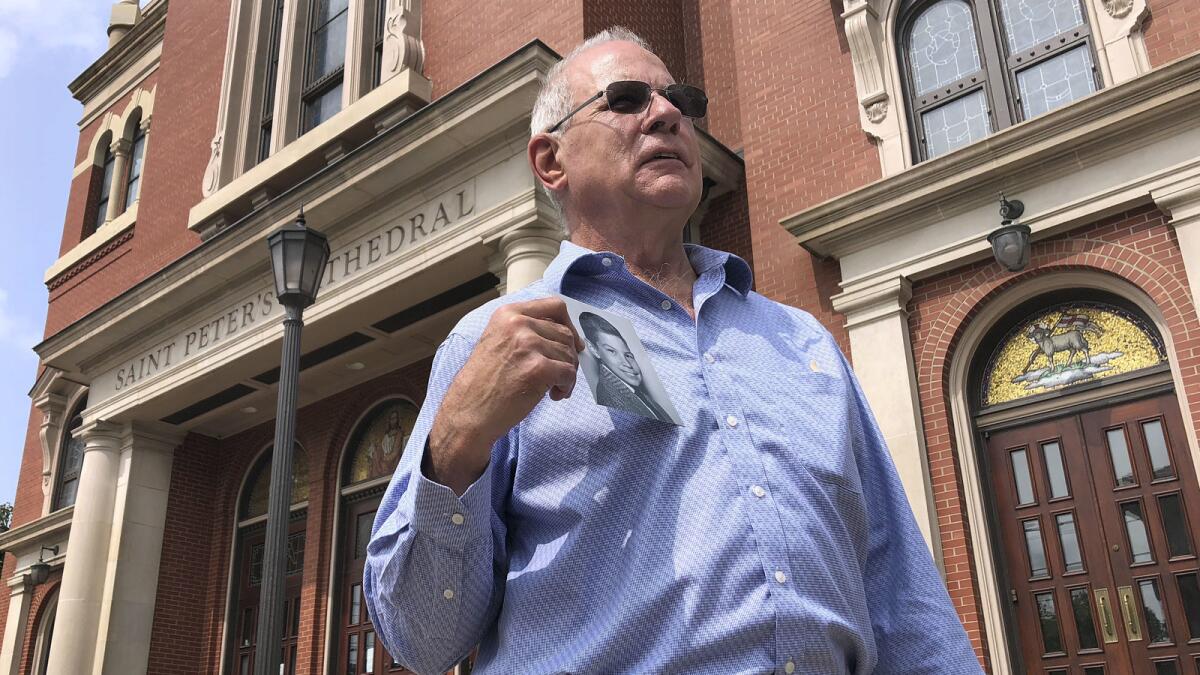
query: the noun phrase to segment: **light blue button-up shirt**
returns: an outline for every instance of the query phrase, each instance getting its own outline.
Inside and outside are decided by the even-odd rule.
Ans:
[[[693,290],[695,319],[661,292],[634,277],[615,253],[594,253],[566,241],[540,282],[474,310],[451,332],[434,359],[426,400],[376,518],[363,579],[371,617],[390,654],[420,673],[444,671],[480,643],[477,673],[495,673],[979,673],[979,664],[917,527],[886,447],[854,377],[829,333],[807,313],[775,303],[751,291],[752,273],[744,261],[729,254],[689,245],[688,254],[698,277]],[[631,320],[684,422],[679,427],[595,404],[581,377],[569,400],[542,399],[529,416],[494,445],[487,471],[461,497],[422,476],[420,464],[429,430],[445,393],[498,306],[559,292]]]

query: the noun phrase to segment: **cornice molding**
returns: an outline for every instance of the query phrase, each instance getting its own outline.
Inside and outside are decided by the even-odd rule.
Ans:
[[[160,0],[146,7],[141,20],[123,37],[103,54],[68,85],[68,89],[76,99],[85,105],[105,87],[163,40],[169,0]]]
[[[802,246],[818,256],[838,258],[875,242],[882,227],[891,235],[921,226],[916,215],[938,211],[943,204],[986,192],[989,199],[995,198],[991,188],[1003,179],[1019,176],[1058,159],[1064,160],[1083,149],[1113,142],[1127,143],[1134,129],[1149,136],[1191,118],[1200,100],[1200,53],[1177,61],[1122,84],[1116,85],[1061,109],[1004,130],[953,153],[923,163],[907,171],[876,182],[780,220]]]
[[[0,550],[18,555],[25,550],[31,549],[52,538],[69,532],[73,516],[74,506],[70,506],[51,513],[38,519],[13,528],[0,535]]]

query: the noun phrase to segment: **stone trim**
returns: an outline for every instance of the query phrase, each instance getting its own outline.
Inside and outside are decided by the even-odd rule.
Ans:
[[[44,273],[44,282],[50,292],[57,289],[132,239],[138,209],[136,201],[125,213],[108,222],[78,245],[67,252]]]
[[[892,176],[914,166],[906,107],[903,98],[898,17],[902,0],[847,0],[841,15],[852,61],[860,124],[864,132],[877,142],[883,177]],[[1105,87],[1130,80],[1150,70],[1148,57],[1141,30],[1149,12],[1145,0],[1082,0],[1094,37],[1094,48]]]
[[[86,106],[102,92],[116,82],[129,80],[131,74],[143,77],[146,71],[130,69],[149,53],[156,50],[160,53],[167,18],[168,0],[159,0],[145,6],[140,20],[117,44],[112,46],[98,59],[67,86],[73,96]],[[158,55],[153,58],[153,67],[157,67]]]

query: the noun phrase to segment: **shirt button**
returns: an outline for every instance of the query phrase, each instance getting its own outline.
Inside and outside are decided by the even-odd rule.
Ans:
[[[712,355],[711,353],[704,353],[704,358],[707,363],[714,363],[715,359]]]
[[[663,300],[660,305],[663,310],[670,310],[672,306],[672,305],[671,301],[667,300]]]
[[[451,516],[451,520],[454,525],[461,525],[464,523],[465,519],[463,515],[458,513],[456,513]]]
[[[782,584],[786,582],[786,576],[784,572],[778,569],[775,573],[775,579],[778,583]]]
[[[448,600],[454,599],[454,591],[451,589],[445,589],[443,592],[443,597]]]
[[[614,264],[610,257],[609,259],[608,257],[604,257],[601,262],[604,267],[610,267]]]
[[[739,422],[737,418],[733,415],[729,415],[726,419],[727,424],[732,428],[736,427]]]
[[[751,486],[751,491],[756,497],[761,498],[765,497],[766,493],[765,489],[758,485]]]
[[[795,669],[795,665],[793,661],[789,659],[786,663],[784,667],[785,673],[790,674],[794,673]]]

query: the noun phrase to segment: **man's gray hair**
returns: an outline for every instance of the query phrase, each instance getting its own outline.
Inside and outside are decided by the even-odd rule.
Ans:
[[[629,29],[619,26],[614,26],[593,35],[570,51],[562,60],[550,68],[544,79],[532,111],[530,128],[531,136],[541,133],[567,115],[573,107],[570,89],[565,73],[568,66],[579,54],[596,46],[610,42],[631,42],[646,50],[651,51],[649,44],[641,37]],[[549,190],[541,187],[558,213],[559,219],[564,232],[569,235],[569,226],[565,218],[564,206],[559,197]],[[572,122],[568,121],[551,135],[556,137],[561,135]]]

